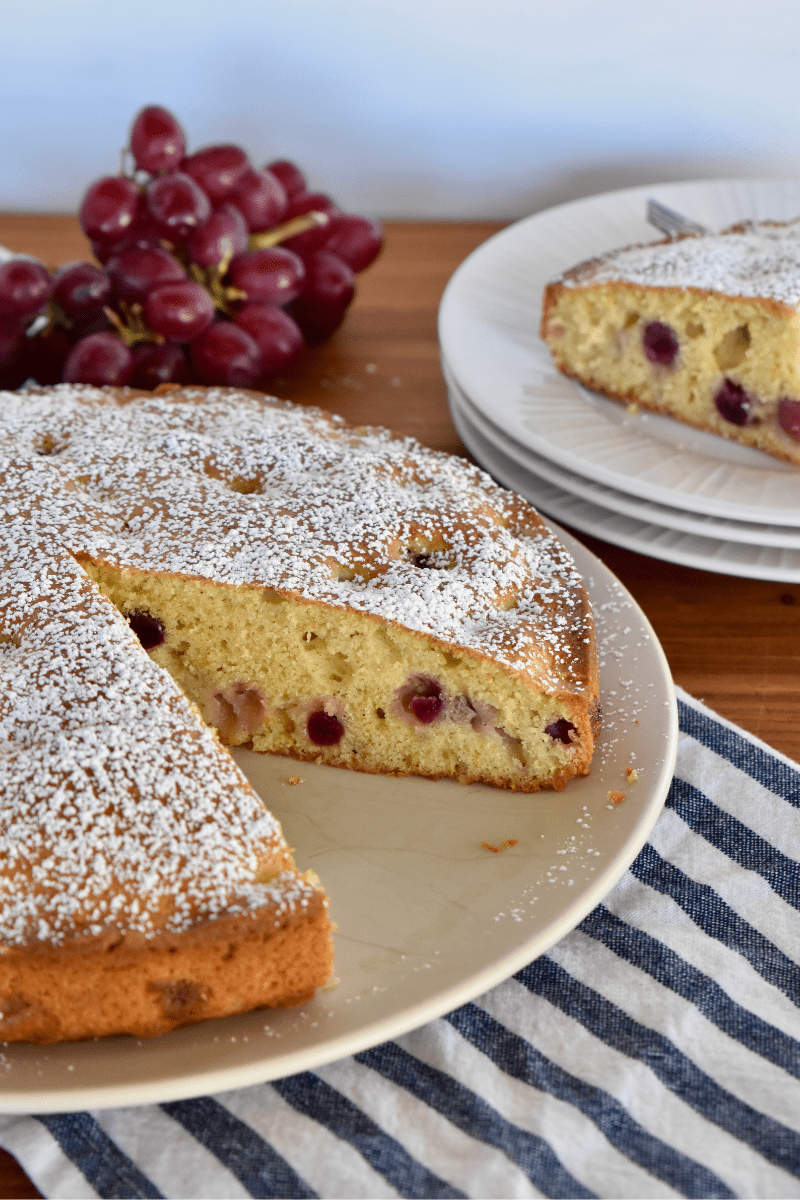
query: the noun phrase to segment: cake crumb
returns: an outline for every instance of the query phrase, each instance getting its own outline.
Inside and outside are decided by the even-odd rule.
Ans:
[[[607,798],[614,804],[622,803],[626,797],[624,792],[612,790],[607,793]]]
[[[632,784],[638,781],[639,775],[638,770],[632,766],[625,767],[625,773],[627,781]]]
[[[482,847],[494,853],[498,853],[519,843],[517,839],[506,839],[505,841],[498,845],[491,844],[486,841],[481,842]]]

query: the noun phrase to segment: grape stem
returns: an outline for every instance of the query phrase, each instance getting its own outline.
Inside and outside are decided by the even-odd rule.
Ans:
[[[108,320],[114,327],[114,331],[127,346],[131,346],[140,341],[147,341],[162,345],[166,340],[164,336],[150,330],[145,324],[142,318],[142,306],[136,302],[130,305],[120,302],[120,306],[125,317],[124,321],[114,309],[106,306],[103,310]]]
[[[27,337],[34,337],[43,332],[47,332],[59,325],[69,329],[72,324],[58,304],[50,298],[39,313],[34,316],[27,326],[25,332]]]
[[[250,235],[248,245],[250,250],[267,248],[276,245],[289,238],[313,228],[330,224],[330,214],[315,210],[298,216],[274,228]]]
[[[229,253],[225,255],[219,264],[204,269],[194,263],[188,263],[189,275],[208,290],[217,308],[228,316],[232,315],[231,305],[237,301],[247,301],[247,293],[232,286],[226,286],[222,281],[233,256]]]

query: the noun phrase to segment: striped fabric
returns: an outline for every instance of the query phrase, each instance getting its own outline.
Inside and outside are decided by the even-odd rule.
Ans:
[[[48,1197],[673,1197],[800,1197],[800,768],[679,692],[681,738],[675,780],[650,841],[606,901],[549,952],[496,989],[414,1033],[314,1071],[222,1095],[149,1107],[0,1120],[0,1138]]]

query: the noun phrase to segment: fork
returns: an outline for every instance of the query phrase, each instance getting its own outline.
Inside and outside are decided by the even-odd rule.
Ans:
[[[653,199],[647,199],[647,221],[670,237],[675,237],[682,234],[704,234],[708,232],[705,227],[685,216]]]

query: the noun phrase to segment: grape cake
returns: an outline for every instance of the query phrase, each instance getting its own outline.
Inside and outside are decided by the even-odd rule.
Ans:
[[[326,896],[312,877],[298,873],[279,831],[223,748],[223,742],[369,772],[442,776],[528,791],[563,788],[569,778],[588,771],[599,722],[596,651],[590,602],[570,558],[529,506],[465,462],[315,410],[231,389],[169,388],[156,393],[64,385],[0,395],[4,580],[0,636],[3,797],[0,890],[0,1040],[54,1041],[122,1032],[149,1035],[200,1019],[306,999],[332,969]]]
[[[689,234],[650,244],[630,246],[578,264],[546,286],[540,330],[558,369],[587,387],[615,400],[642,406],[800,466],[800,219],[788,222],[756,221],[742,222],[717,234]]]

